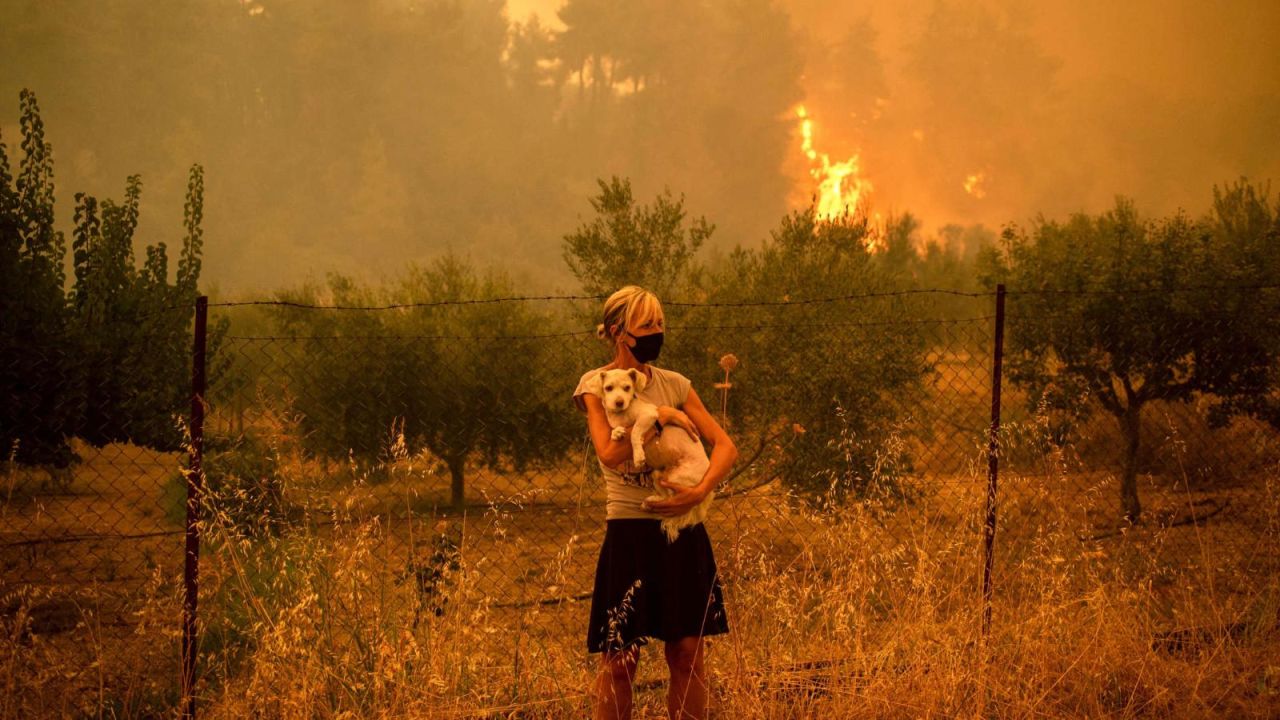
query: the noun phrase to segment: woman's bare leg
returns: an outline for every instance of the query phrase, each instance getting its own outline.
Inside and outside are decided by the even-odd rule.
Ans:
[[[639,657],[639,646],[633,646],[624,650],[615,652],[607,651],[602,653],[600,670],[596,683],[596,701],[593,716],[594,720],[627,720],[631,719],[632,699],[632,683]]]
[[[707,720],[707,695],[708,689],[703,658],[703,637],[686,637],[665,644],[665,654],[670,673],[670,681],[668,695],[668,715],[673,720]]]

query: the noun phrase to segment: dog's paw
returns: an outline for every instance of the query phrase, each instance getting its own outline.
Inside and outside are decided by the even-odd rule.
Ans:
[[[620,440],[627,436],[627,431],[625,427],[614,427],[611,433],[612,440]]]
[[[646,461],[646,454],[642,451],[638,450],[633,453],[633,465],[638,467],[644,465]]]

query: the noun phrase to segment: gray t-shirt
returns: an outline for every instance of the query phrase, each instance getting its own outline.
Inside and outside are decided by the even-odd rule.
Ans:
[[[661,515],[646,510],[641,506],[642,500],[655,494],[651,468],[646,464],[636,468],[629,457],[616,471],[598,460],[600,468],[606,480],[606,519],[662,519]],[[655,405],[682,408],[691,388],[690,380],[678,372],[649,365],[653,377],[637,396]],[[589,393],[603,399],[603,391],[600,381],[600,373],[605,368],[596,368],[583,375],[573,393],[574,402],[578,409],[585,414],[586,408],[582,395]]]

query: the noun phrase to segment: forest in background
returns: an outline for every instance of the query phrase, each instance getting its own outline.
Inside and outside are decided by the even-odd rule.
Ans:
[[[437,0],[210,0],[172,5],[129,0],[52,3],[4,0],[0,38],[0,97],[10,104],[24,86],[40,94],[59,167],[58,206],[70,209],[76,191],[102,197],[119,193],[127,177],[139,173],[144,183],[138,238],[154,243],[179,224],[186,167],[201,162],[208,196],[206,281],[217,296],[252,296],[338,269],[375,278],[450,250],[509,269],[530,290],[568,289],[573,282],[557,255],[563,234],[588,215],[596,178],[631,177],[641,198],[669,189],[718,226],[701,251],[707,258],[763,243],[786,211],[805,206],[814,189],[800,144],[796,107],[803,102],[814,121],[814,146],[836,162],[856,156],[875,211],[887,217],[912,212],[919,220],[915,245],[1034,218],[1105,210],[1122,193],[1156,214],[1202,207],[1207,187],[1243,175],[1263,180],[1280,170],[1280,70],[1273,42],[1280,13],[1268,2],[1209,7],[1186,4],[1045,3],[1033,11],[1016,3],[864,2],[834,10],[817,2],[521,2]],[[18,136],[13,105],[0,118],[5,137]],[[71,212],[57,220],[70,233]]]
[[[185,3],[0,0],[0,445],[6,452],[2,675],[25,692],[0,694],[0,718],[71,714],[152,717],[179,707],[176,565],[189,487],[183,463],[195,297],[214,295],[209,342],[198,701],[202,715],[240,717],[265,707],[321,715],[529,712],[581,718],[587,683],[575,635],[592,561],[591,468],[568,386],[604,352],[590,337],[598,300],[474,302],[544,292],[599,294],[635,280],[662,294],[673,329],[661,363],[687,372],[711,400],[733,366],[733,398],[714,408],[749,453],[716,504],[737,640],[715,661],[717,705],[730,715],[913,717],[988,709],[993,716],[1273,715],[1280,689],[1275,664],[1276,431],[1280,424],[1280,199],[1266,180],[1277,175],[1280,7],[1269,3],[1067,2],[868,0],[834,12],[820,0],[704,2],[560,0],[195,0]],[[989,400],[992,288],[1010,287],[994,620],[989,636],[975,582]],[[851,181],[859,212],[826,217],[811,205],[829,161]],[[401,303],[424,307],[344,314],[326,306]],[[660,683],[640,678],[641,703],[656,713]]]
[[[978,293],[957,290],[1008,284],[1015,294],[1009,378],[1027,389],[1031,408],[1053,411],[1051,443],[1062,446],[1098,404],[1120,422],[1126,442],[1122,489],[1129,521],[1142,513],[1136,487],[1143,407],[1155,402],[1208,402],[1206,421],[1217,428],[1245,415],[1279,427],[1280,204],[1246,180],[1213,189],[1213,205],[1202,215],[1144,216],[1123,196],[1105,213],[1007,226],[998,242],[981,236],[964,255],[931,241],[921,253],[912,244],[917,222],[908,214],[875,222],[866,209],[824,218],[813,206],[785,215],[764,243],[707,263],[695,258],[716,227],[665,191],[650,202],[636,197],[629,180],[614,176],[588,199],[596,217],[563,236],[561,258],[585,295],[573,298],[520,298],[520,285],[497,263],[478,266],[450,251],[381,285],[332,270],[324,282],[279,289],[264,313],[218,317],[208,338],[213,378],[232,381],[210,399],[243,407],[263,391],[245,358],[221,353],[229,327],[243,334],[260,331],[322,342],[298,357],[277,358],[301,366],[273,384],[295,391],[299,418],[337,431],[321,453],[381,458],[387,427],[410,445],[428,447],[451,468],[453,505],[463,507],[467,463],[524,463],[558,457],[574,423],[556,389],[594,361],[586,354],[539,343],[547,331],[576,336],[595,322],[597,310],[525,305],[525,300],[600,299],[621,285],[640,283],[675,301],[673,330],[698,315],[704,327],[673,347],[664,360],[691,371],[714,367],[718,356],[741,353],[756,384],[752,402],[735,406],[763,428],[778,417],[811,429],[791,444],[787,480],[809,486],[840,458],[831,454],[839,429],[852,423],[868,444],[842,491],[860,494],[899,410],[890,406],[922,393],[941,358],[916,322],[984,321]],[[189,330],[203,262],[204,169],[190,168],[176,284],[171,285],[166,243],[148,245],[140,268],[133,249],[140,215],[141,180],[130,175],[122,202],[77,192],[70,254],[55,221],[54,166],[36,96],[23,90],[18,171],[13,173],[0,135],[0,368],[0,441],[20,463],[64,467],[78,459],[70,446],[75,437],[97,446],[123,441],[169,451],[181,448]],[[748,331],[723,347],[706,332],[735,326]],[[377,342],[336,354],[325,343],[344,338]],[[317,367],[327,369],[314,385],[293,387]],[[941,302],[912,303],[915,293],[940,293]],[[824,389],[817,401],[802,390],[812,384]],[[387,316],[336,310],[395,310]],[[531,339],[538,350],[513,347]]]

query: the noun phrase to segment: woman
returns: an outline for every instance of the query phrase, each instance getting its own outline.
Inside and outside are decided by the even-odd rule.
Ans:
[[[613,362],[584,374],[573,394],[576,405],[587,415],[588,427],[607,486],[606,531],[597,566],[587,642],[589,651],[602,653],[600,671],[595,684],[595,719],[630,718],[632,684],[641,646],[650,638],[663,639],[669,671],[668,712],[671,718],[706,718],[707,685],[703,661],[703,636],[725,633],[728,629],[713,553],[704,525],[685,528],[670,544],[658,525],[662,517],[680,515],[699,503],[726,476],[738,456],[736,447],[703,404],[685,375],[648,364],[657,358],[662,344],[665,319],[656,295],[637,286],[625,286],[606,300],[597,335],[611,346]],[[601,370],[635,368],[649,379],[639,396],[659,406],[659,427],[646,436],[646,442],[662,442],[661,433],[688,432],[692,438],[705,437],[713,446],[709,467],[696,488],[667,485],[676,494],[648,504],[645,499],[653,494],[652,467],[632,465],[630,439],[613,440],[602,401]]]

